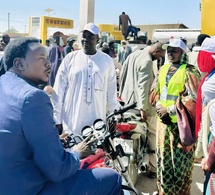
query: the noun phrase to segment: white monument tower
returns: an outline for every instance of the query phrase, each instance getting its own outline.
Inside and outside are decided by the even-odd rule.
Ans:
[[[84,28],[85,24],[89,23],[90,22],[94,22],[94,10],[95,0],[80,0],[80,21],[79,19],[80,23],[80,30],[82,30]]]

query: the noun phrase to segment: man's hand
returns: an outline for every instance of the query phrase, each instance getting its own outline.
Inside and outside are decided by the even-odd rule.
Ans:
[[[81,142],[73,147],[73,151],[75,151],[79,153],[80,153],[80,159],[86,158],[88,156],[92,154],[95,154],[95,152],[90,150],[89,145],[90,141],[91,142],[90,140],[92,136],[91,134],[90,136],[89,136]]]
[[[58,130],[59,135],[61,135],[63,131],[63,127],[62,124],[57,124],[56,126]]]
[[[52,86],[48,85],[44,87],[46,88],[42,89],[49,95],[53,94],[54,92],[54,88],[53,90]]]
[[[183,146],[179,143],[178,142],[178,147],[183,149],[184,152],[189,153],[190,151],[193,147],[193,145],[187,146]]]
[[[141,116],[141,122],[145,122],[147,120],[146,111],[143,111],[141,108],[140,112]]]
[[[205,171],[210,172],[211,170],[209,168],[207,164],[207,159],[205,158],[203,158],[201,162],[201,167],[203,171]]]
[[[166,108],[161,105],[157,105],[156,108],[157,115],[162,119],[163,116],[167,114],[167,108]]]

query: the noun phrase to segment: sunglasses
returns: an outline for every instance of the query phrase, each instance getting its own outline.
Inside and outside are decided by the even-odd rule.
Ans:
[[[172,49],[167,49],[167,53],[177,53],[181,50],[178,48],[174,48],[176,49],[172,48],[174,49],[170,48]]]

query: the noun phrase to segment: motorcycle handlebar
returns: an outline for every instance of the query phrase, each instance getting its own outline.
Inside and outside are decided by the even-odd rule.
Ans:
[[[134,102],[134,103],[126,105],[126,106],[121,107],[117,110],[116,110],[112,113],[107,116],[107,118],[109,118],[115,115],[117,115],[122,114],[128,110],[129,110],[136,107],[137,102]]]
[[[135,102],[131,104],[129,104],[125,106],[120,107],[118,110],[116,110],[107,116],[107,120],[113,116],[116,115],[122,114],[128,110],[134,108],[135,108],[137,103]],[[90,144],[92,144],[96,143],[99,139],[106,135],[105,134],[104,132],[101,134],[96,135],[96,138],[94,135],[94,137],[90,142]],[[78,137],[79,139],[79,136],[72,134],[68,137],[72,138],[71,137],[75,138]],[[69,144],[71,140],[72,139],[65,141],[64,145]],[[117,133],[118,134],[114,134],[114,137],[118,137],[121,135]]]

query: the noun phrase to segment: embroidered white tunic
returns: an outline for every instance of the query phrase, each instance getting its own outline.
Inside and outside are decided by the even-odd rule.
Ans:
[[[80,134],[83,127],[87,125],[91,126],[95,119],[100,118],[105,120],[107,111],[111,112],[118,107],[117,99],[116,78],[116,74],[114,64],[112,59],[107,55],[100,51],[99,51],[94,55],[87,55],[81,50],[72,52],[65,57],[60,66],[57,74],[54,86],[54,93],[51,98],[53,104],[54,110],[54,117],[56,121],[56,124],[63,124],[64,133],[71,133],[71,132]]]

